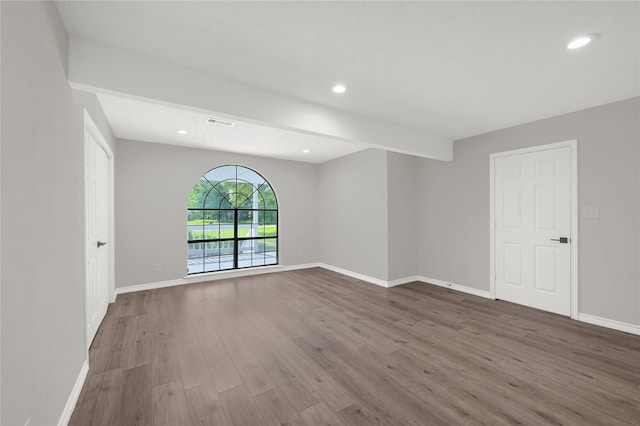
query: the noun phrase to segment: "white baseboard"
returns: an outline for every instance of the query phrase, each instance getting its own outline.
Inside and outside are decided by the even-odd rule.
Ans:
[[[389,281],[376,278],[345,269],[324,263],[321,263],[316,266],[329,270],[361,280],[367,282],[387,288],[389,288],[412,282],[420,280],[418,276],[412,276]]]
[[[115,295],[117,296],[121,294],[162,288],[181,285],[187,284],[184,279],[176,279],[172,280],[142,284],[115,288]]]
[[[316,263],[311,263],[294,265],[286,266],[284,267],[284,271],[288,271],[304,269],[319,267],[321,267],[322,264],[318,262],[314,262]]]
[[[88,360],[85,360],[82,366],[75,383],[72,389],[59,420],[58,422],[58,426],[66,426],[68,423],[74,410],[81,391],[88,373],[89,369],[89,365]]]
[[[308,264],[301,264],[288,266],[282,265],[265,266],[257,268],[207,273],[184,277],[184,278],[122,287],[116,288],[115,291],[116,296],[122,294],[140,291],[150,290],[168,287],[192,284],[210,281],[256,275],[317,267],[321,267],[321,263],[310,263]]]
[[[388,283],[387,287],[389,287],[389,288],[401,285],[406,284],[411,282],[420,281],[420,278],[417,276],[409,276],[411,277],[407,277],[399,279],[388,281]]]
[[[278,265],[240,270],[224,271],[201,274],[186,277],[178,279],[134,285],[116,288],[114,292],[116,296],[120,294],[157,289],[161,288],[191,284],[210,281],[263,274],[304,269],[319,267],[387,288],[419,280],[419,277],[415,276],[389,281],[376,278],[320,262],[312,263],[292,265],[287,266],[283,265]]]
[[[364,281],[384,287],[389,287],[389,283],[388,281],[372,277],[362,274],[324,263],[320,263],[318,266],[322,267],[322,268],[336,272],[345,275]]]
[[[579,313],[577,319],[579,321],[624,332],[637,335],[640,335],[640,325],[637,325],[618,321],[600,317],[595,316],[587,314]]]
[[[491,296],[490,292],[477,289],[470,287],[441,280],[422,276],[417,276],[416,278],[423,283],[430,284],[447,288],[481,297],[491,299],[495,299]]]

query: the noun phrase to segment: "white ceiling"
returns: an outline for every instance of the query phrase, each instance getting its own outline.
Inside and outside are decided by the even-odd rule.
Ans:
[[[483,2],[238,2],[180,2],[131,1],[103,2],[61,1],[56,4],[70,34],[248,84],[320,104],[423,130],[453,140],[640,95],[640,2]],[[596,42],[575,52],[565,48],[574,36],[596,32],[603,36]],[[347,84],[348,92],[338,97],[329,90],[336,81]],[[126,133],[118,118],[108,112],[116,133]]]
[[[98,98],[117,138],[209,149],[314,163],[320,163],[364,149],[365,147],[323,137],[294,132],[266,126],[233,120],[235,126],[229,127],[207,123],[207,117],[224,118],[204,112],[199,112],[137,100],[102,94],[98,94]],[[177,134],[178,129],[188,131],[186,135]]]

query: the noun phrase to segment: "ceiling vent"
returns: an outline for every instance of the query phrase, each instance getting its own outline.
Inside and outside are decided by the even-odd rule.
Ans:
[[[206,121],[208,122],[206,123],[213,124],[228,127],[233,127],[236,123],[228,120],[210,117],[207,117]]]

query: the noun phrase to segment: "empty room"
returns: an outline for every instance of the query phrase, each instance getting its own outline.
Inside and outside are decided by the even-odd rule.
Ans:
[[[4,1],[0,5],[0,424],[8,426],[97,425],[637,425],[640,421],[640,1]]]

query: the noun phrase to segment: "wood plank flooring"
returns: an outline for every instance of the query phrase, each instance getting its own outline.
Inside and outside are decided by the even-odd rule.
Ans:
[[[90,350],[90,370],[69,425],[387,425],[473,425],[477,424],[574,425],[640,425],[640,337],[573,321],[567,318],[500,301],[492,301],[417,282],[386,289],[322,269],[307,269],[119,295],[111,306]]]

